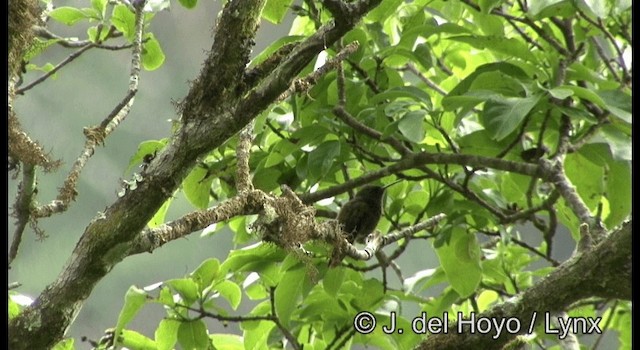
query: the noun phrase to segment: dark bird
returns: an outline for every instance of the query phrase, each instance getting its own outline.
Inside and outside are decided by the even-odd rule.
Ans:
[[[342,225],[343,231],[346,235],[349,242],[352,243],[356,242],[363,243],[366,237],[374,231],[382,215],[382,203],[385,187],[371,185],[367,185],[360,189],[354,198],[347,202],[341,209],[337,218],[338,222]]]

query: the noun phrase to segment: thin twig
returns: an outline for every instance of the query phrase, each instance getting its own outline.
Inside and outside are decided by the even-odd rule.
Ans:
[[[20,95],[31,89],[41,83],[61,69],[63,67],[77,58],[85,52],[90,49],[95,47],[95,44],[92,43],[85,46],[74,52],[68,56],[51,70],[24,87],[20,88],[15,91],[15,94]]]
[[[80,155],[74,163],[56,199],[48,204],[38,207],[33,210],[33,215],[35,218],[52,216],[50,215],[65,211],[77,195],[76,186],[79,176],[84,167],[90,158],[94,153],[97,146],[104,143],[104,139],[125,119],[128,115],[138,89],[141,66],[142,36],[144,25],[144,15],[141,8],[136,9],[136,21],[134,41],[135,44],[132,49],[130,74],[128,90],[124,98],[116,107],[102,122],[98,127],[87,128],[83,129],[86,137],[85,145]]]
[[[423,74],[417,69],[413,63],[409,63],[405,65],[406,70],[407,69],[411,72],[428,86],[428,87],[432,89],[438,93],[443,96],[447,96],[447,92],[440,88],[436,83],[432,81]]]
[[[273,318],[272,320],[280,330],[289,342],[293,348],[297,350],[301,350],[302,348],[301,344],[298,343],[296,337],[282,324],[277,316],[275,305],[275,287],[270,287],[270,291],[269,293],[271,308],[271,313]]]

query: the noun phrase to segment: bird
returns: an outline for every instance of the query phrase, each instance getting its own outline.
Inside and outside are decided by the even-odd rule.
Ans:
[[[354,197],[343,206],[338,214],[337,220],[346,236],[348,242],[352,244],[355,242],[360,243],[364,243],[365,238],[374,231],[382,215],[382,202],[384,193],[387,186],[368,185],[361,188]]]

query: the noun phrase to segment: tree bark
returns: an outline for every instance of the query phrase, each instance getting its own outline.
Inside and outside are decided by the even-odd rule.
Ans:
[[[416,348],[421,349],[501,349],[518,335],[527,333],[535,314],[535,326],[545,322],[545,314],[555,318],[555,314],[564,310],[574,302],[590,297],[613,298],[631,300],[631,272],[632,266],[631,255],[631,234],[632,222],[625,223],[594,248],[572,257],[547,276],[512,300],[499,304],[484,312],[475,316],[475,320],[484,317],[498,321],[517,318],[521,325],[520,332],[512,334],[503,330],[500,336],[496,338],[496,331],[485,334],[476,332],[472,334],[469,327],[462,328],[462,332],[458,332],[458,322],[449,325],[447,334],[431,335]]]

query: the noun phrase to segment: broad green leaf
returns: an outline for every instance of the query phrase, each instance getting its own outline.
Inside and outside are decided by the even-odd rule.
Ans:
[[[369,99],[370,104],[375,104],[383,102],[386,100],[393,101],[400,98],[408,98],[422,103],[429,108],[432,106],[430,96],[423,90],[413,86],[403,86],[399,87],[395,87],[380,93]]]
[[[613,90],[605,91],[595,91],[605,103],[607,108],[614,116],[627,123],[632,123],[632,99],[630,95],[622,91],[611,91]]]
[[[292,4],[293,0],[267,0],[264,8],[262,13],[262,17],[275,24],[280,24]]]
[[[388,0],[382,1],[379,5],[369,12],[365,18],[366,21],[375,22],[380,23],[393,14],[397,12],[395,11],[402,2],[402,0]]]
[[[468,134],[458,139],[458,145],[464,153],[486,156],[493,157],[506,148],[508,139],[501,142],[496,141],[491,138],[491,134],[487,129],[482,129]]]
[[[340,268],[332,268],[328,269],[322,281],[323,287],[325,292],[332,297],[336,297],[337,294],[345,278],[345,273],[344,269]]]
[[[406,113],[400,120],[398,124],[398,129],[403,136],[408,140],[415,143],[419,144],[424,140],[425,134],[425,120],[426,112],[423,110],[417,110]]]
[[[164,224],[167,211],[173,200],[173,197],[169,197],[158,210],[147,224],[149,228],[155,228],[163,224]]]
[[[287,44],[300,41],[304,38],[304,36],[296,35],[289,36],[285,36],[278,39],[273,42],[268,46],[254,58],[251,61],[250,66],[253,67],[263,62],[280,48]]]
[[[211,258],[204,261],[195,269],[191,275],[192,279],[198,284],[200,292],[207,287],[217,278],[219,277],[220,262],[215,258]]]
[[[469,89],[477,78],[486,72],[499,71],[519,81],[530,79],[523,69],[511,63],[505,62],[497,62],[495,63],[491,63],[480,66],[472,73],[465,78],[453,89],[449,92],[448,96],[464,95]]]
[[[349,32],[342,38],[343,46],[357,41],[359,45],[358,50],[349,56],[349,59],[354,62],[359,63],[362,59],[365,52],[368,48],[368,44],[369,40],[366,32],[359,28],[355,28]]]
[[[576,189],[580,197],[591,211],[595,213],[595,210],[600,202],[600,199],[604,191],[604,168],[595,164],[591,160],[590,149],[586,149],[575,153],[568,154],[565,161],[565,172],[572,184]],[[589,177],[584,175],[589,173]]]
[[[485,49],[500,53],[512,57],[516,57],[526,61],[537,62],[536,56],[532,54],[531,50],[522,41],[515,38],[507,38],[503,36],[490,36],[468,35],[463,35],[459,36],[452,36],[447,39],[466,43],[478,49]]]
[[[462,229],[457,227],[453,229],[451,239],[448,244],[445,244],[435,249],[442,266],[453,289],[463,298],[472,294],[476,289],[482,278],[482,269],[480,263],[480,249],[475,235],[466,232]]]
[[[158,68],[163,64],[165,60],[165,56],[160,45],[158,41],[152,33],[149,33],[146,38],[148,40],[143,44],[142,57],[142,63],[144,68],[148,71],[152,71]]]
[[[178,338],[178,330],[181,324],[181,322],[177,320],[165,318],[161,320],[158,326],[155,331],[155,340],[158,350],[173,350]]]
[[[619,224],[631,213],[632,207],[632,193],[631,188],[632,177],[630,163],[623,161],[611,160],[608,165],[608,170],[606,186],[606,196],[609,202],[610,212],[604,221],[608,228],[612,228]]]
[[[567,0],[537,0],[539,1],[534,1],[529,4],[529,10],[528,14],[536,19],[540,19],[555,15],[556,17],[563,10],[571,7],[571,2]]]
[[[486,102],[480,120],[481,122],[494,140],[500,141],[509,135],[517,129],[527,115],[540,100],[540,94],[524,98],[510,97],[494,98]]]
[[[227,350],[244,350],[244,346],[242,337],[236,334],[212,334],[208,337],[210,337],[211,342],[216,349]]]
[[[193,279],[189,278],[184,278],[182,279],[172,279],[165,282],[166,285],[169,286],[179,294],[182,300],[181,304],[189,306],[197,300],[199,296],[199,291],[197,283]]]
[[[480,0],[478,3],[480,7],[483,14],[489,14],[492,9],[496,7],[501,3],[502,3],[502,0]]]
[[[180,323],[177,334],[178,342],[184,350],[194,350],[207,349],[209,346],[209,338],[206,326],[203,320],[196,320],[192,321],[185,321]]]
[[[121,32],[122,32],[129,42],[133,41],[135,30],[135,14],[129,10],[126,5],[119,4],[114,7],[111,18],[111,23]]]
[[[610,149],[614,159],[619,160],[625,160],[630,161],[632,160],[631,145],[631,136],[626,134],[622,131],[616,127],[612,125],[604,125],[601,129],[602,133],[601,135],[602,137],[608,145]],[[592,140],[595,142],[600,139],[600,134]]]
[[[273,328],[276,327],[274,323],[270,321],[249,321],[247,322],[243,322],[243,330],[244,349],[251,350],[266,350],[270,348],[267,345],[267,341],[270,333]]]
[[[74,7],[70,7],[62,6],[64,7],[59,7],[49,12],[49,16],[55,20],[61,23],[66,25],[71,26],[80,21],[84,19],[91,19],[95,11],[87,11],[93,9],[79,9]]]
[[[21,312],[19,304],[14,301],[10,296],[8,299],[8,310],[9,320],[13,319],[16,316]]]
[[[197,164],[183,181],[183,192],[190,203],[195,207],[199,209],[203,209],[207,208],[210,200],[210,195],[211,185],[215,177],[205,168]]]
[[[149,160],[153,158],[163,149],[167,142],[167,139],[162,139],[160,140],[150,140],[144,141],[140,143],[136,152],[130,159],[128,164],[127,173],[131,171],[133,167],[144,162],[145,159]]]
[[[598,18],[606,18],[608,13],[606,6],[606,2],[599,0],[582,0],[580,1],[576,1],[577,6],[583,10],[588,9],[587,13],[591,13]]]
[[[87,34],[89,38],[89,40],[95,43],[103,41],[107,36],[109,33],[108,29],[103,28],[99,34],[101,35],[98,38],[98,26],[92,26],[87,29]]]
[[[96,12],[100,14],[100,19],[104,18],[106,7],[108,0],[91,0],[91,3],[93,8]]]
[[[422,43],[417,45],[413,52],[416,59],[419,64],[426,70],[430,69],[433,65],[432,58],[432,50],[426,43]]]
[[[286,328],[289,323],[291,315],[298,305],[298,299],[301,295],[302,291],[303,282],[305,278],[306,271],[303,267],[299,267],[286,271],[275,290],[275,304],[277,316]]]
[[[277,167],[266,168],[262,167],[263,168],[257,169],[252,179],[254,186],[258,189],[268,192],[272,191],[279,187],[278,178],[282,175],[281,170],[277,169]]]
[[[188,9],[194,9],[197,4],[197,0],[179,0],[179,3],[184,7]]]
[[[221,296],[225,298],[233,309],[236,310],[239,305],[241,301],[242,292],[240,287],[235,283],[229,280],[225,280],[215,284],[214,289],[219,292]]]
[[[568,97],[573,95],[573,91],[569,89],[557,87],[558,88],[553,88],[549,90],[548,89],[549,94],[555,98],[560,99],[564,99]]]
[[[173,307],[175,304],[171,290],[167,286],[163,286],[160,290],[157,300],[160,303],[167,306]]]
[[[607,107],[603,99],[594,92],[586,88],[570,85],[563,85],[558,88],[568,89],[572,91],[575,96],[579,97],[594,103],[600,107],[605,108]]]
[[[125,301],[123,306],[120,312],[116,326],[114,334],[119,334],[124,328],[135,316],[138,312],[144,305],[147,299],[147,293],[143,290],[135,286],[131,286],[126,293],[125,297]]]
[[[261,243],[249,247],[238,250],[232,250],[229,254],[228,258],[223,262],[220,268],[220,274],[225,274],[231,271],[236,272],[260,270],[265,269],[268,264],[282,261],[286,255],[282,249],[276,247],[275,245]]]
[[[140,350],[157,350],[157,346],[154,341],[139,333],[135,331],[125,329],[119,335],[118,339],[122,339],[117,343],[124,347],[124,348]]]
[[[65,338],[57,343],[52,349],[53,350],[73,350],[75,349],[74,342],[74,338]]]
[[[323,143],[314,150],[309,153],[308,168],[312,179],[316,180],[324,177],[328,173],[330,169],[336,165],[336,159],[341,150],[341,142],[336,140],[332,140]]]

